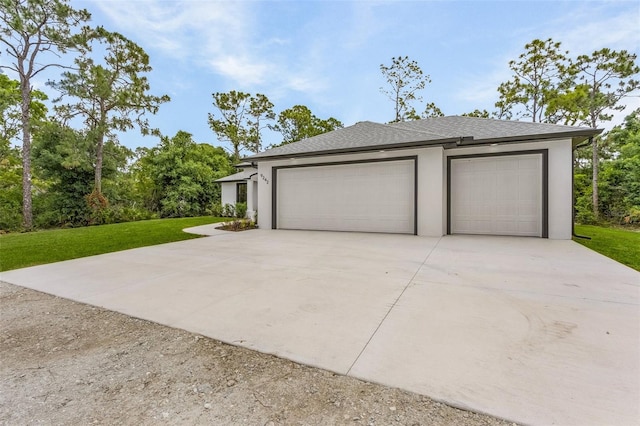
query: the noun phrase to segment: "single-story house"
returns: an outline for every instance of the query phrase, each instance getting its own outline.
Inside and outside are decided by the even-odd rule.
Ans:
[[[228,204],[233,205],[240,203],[247,203],[247,217],[254,218],[257,207],[257,193],[258,189],[257,182],[257,169],[251,162],[243,162],[235,165],[238,172],[229,176],[216,180],[221,186],[221,203],[223,206]]]
[[[448,234],[483,234],[529,236],[557,239],[571,239],[573,224],[573,151],[580,144],[587,143],[603,130],[581,127],[456,116],[448,116],[388,124],[381,124],[367,121],[290,144],[270,149],[244,159],[257,168],[247,169],[234,177],[257,183],[258,219],[260,228],[402,233],[424,236],[440,236]],[[251,202],[256,205],[255,192]]]

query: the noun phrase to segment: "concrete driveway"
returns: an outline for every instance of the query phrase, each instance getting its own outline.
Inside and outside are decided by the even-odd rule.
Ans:
[[[0,280],[110,309],[336,372],[424,394],[447,403],[523,423],[569,425],[638,424],[640,417],[640,273],[569,241],[508,237],[452,236],[437,238],[379,234],[257,230],[239,233],[214,232],[212,237],[132,250],[6,272]]]

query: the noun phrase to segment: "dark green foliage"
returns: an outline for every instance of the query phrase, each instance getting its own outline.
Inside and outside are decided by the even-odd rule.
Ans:
[[[36,216],[36,225],[40,227],[61,226],[79,226],[88,224],[90,213],[85,198],[91,191],[91,184],[93,176],[91,157],[91,142],[80,133],[70,128],[52,123],[48,123],[41,128],[34,138],[33,145],[33,163],[36,174],[49,182],[46,192],[40,196],[40,204],[46,206],[46,210],[38,212]]]
[[[640,210],[640,108],[626,118],[623,126],[617,126],[607,134],[606,140],[610,148],[615,150],[616,154],[613,158],[604,160],[601,164],[599,187],[600,196],[599,203],[602,214],[609,219],[622,224],[631,222],[631,210]]]
[[[11,142],[17,139],[21,128],[21,101],[20,82],[9,78],[4,74],[0,74],[0,231],[14,231],[22,228],[22,205],[23,199],[22,188],[23,170],[20,150],[11,146]],[[41,101],[48,99],[42,91],[32,90],[30,107],[31,127],[36,127],[45,117],[47,109]]]
[[[224,208],[220,202],[215,202],[213,203],[212,203],[207,212],[207,214],[208,214],[215,217],[223,217]]]
[[[598,184],[599,196],[598,208],[600,213],[598,218],[593,214],[592,205],[592,166],[591,147],[587,147],[577,151],[577,159],[575,169],[574,179],[576,214],[576,222],[586,224],[592,224],[602,220],[619,224],[633,224],[638,222],[637,213],[640,209],[640,110],[636,110],[627,117],[623,125],[617,126],[599,140],[598,147],[598,158],[600,158],[600,172]]]
[[[247,210],[247,204],[243,202],[239,202],[235,204],[235,217],[240,219],[245,218]]]
[[[20,125],[22,145],[22,204],[23,224],[26,229],[31,229],[33,225],[32,204],[31,133],[35,110],[31,109],[34,96],[32,79],[48,67],[60,67],[58,60],[59,54],[72,50],[83,50],[86,46],[86,34],[89,29],[80,26],[91,18],[86,10],[75,10],[67,0],[0,0],[0,44],[7,59],[1,62],[0,68],[14,71],[19,76],[21,97],[20,114]]]
[[[591,207],[592,193],[591,179],[590,170],[577,169],[574,175],[575,210],[575,222],[583,224],[594,224],[596,220]]]
[[[11,149],[7,139],[3,142],[0,138],[0,230],[5,231],[14,231],[20,229],[22,220],[21,210],[22,196],[22,171],[19,153],[17,149]]]
[[[278,115],[277,124],[269,127],[273,130],[280,132],[283,137],[283,141],[278,146],[295,142],[344,127],[340,121],[332,117],[325,120],[319,118],[312,114],[311,110],[305,106],[301,105],[296,105],[291,108],[284,110]]]
[[[33,150],[33,161],[36,175],[47,182],[46,191],[39,195],[36,205],[43,207],[36,212],[36,225],[40,227],[61,226],[80,226],[91,224],[104,223],[102,210],[106,209],[107,205],[103,203],[92,205],[101,209],[92,208],[87,197],[91,194],[93,189],[95,140],[73,129],[54,123],[47,123],[41,127],[35,136]],[[104,146],[105,158],[103,172],[105,179],[113,179],[125,165],[129,154],[128,150],[109,140]]]
[[[6,142],[8,147],[8,143],[18,137],[21,127],[21,106],[22,98],[19,81],[11,79],[4,74],[0,73],[0,141]],[[43,102],[47,99],[47,95],[41,91],[37,90],[31,90],[31,101],[29,109],[32,126],[36,126],[40,122],[46,118],[47,109]]]
[[[174,217],[197,216],[205,214],[212,203],[220,201],[220,186],[213,181],[217,179],[231,174],[232,170],[230,159],[222,148],[217,148],[207,144],[196,144],[189,133],[180,131],[173,138],[163,137],[159,146],[149,151],[146,156],[139,159],[136,173],[140,189],[145,192],[142,196],[149,207],[153,209],[163,217]]]

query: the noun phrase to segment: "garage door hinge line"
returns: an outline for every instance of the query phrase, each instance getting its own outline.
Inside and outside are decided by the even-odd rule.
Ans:
[[[413,276],[410,278],[400,294],[398,296],[390,307],[387,312],[374,331],[354,361],[351,365],[345,375],[349,375],[354,366],[367,348],[390,313],[404,294],[409,286],[413,281],[419,272],[426,263],[429,258],[435,249],[439,244],[442,238],[441,236],[436,243],[429,252],[421,264],[416,270]]]

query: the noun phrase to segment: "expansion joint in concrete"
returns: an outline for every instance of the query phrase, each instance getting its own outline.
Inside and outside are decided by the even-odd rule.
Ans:
[[[345,375],[349,375],[351,371],[360,358],[367,348],[375,336],[380,328],[406,291],[417,275],[441,241],[443,237],[440,237],[436,243],[431,249],[415,272],[412,276],[408,281],[398,296],[388,310],[385,315],[379,323],[354,361],[351,365]]]

